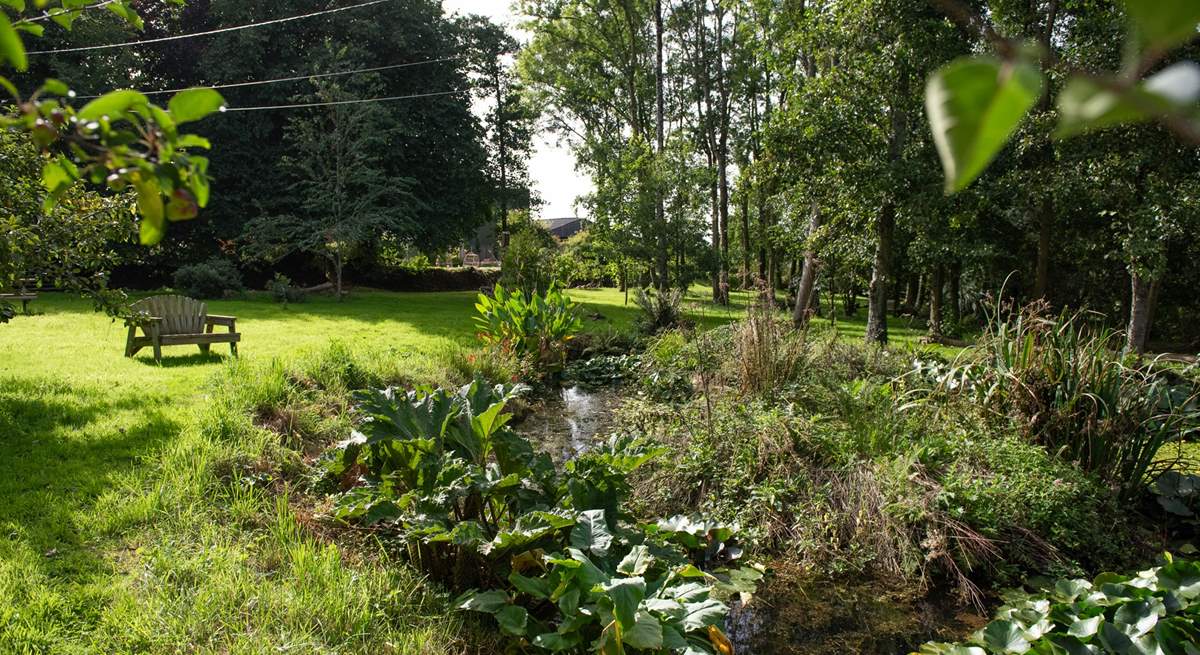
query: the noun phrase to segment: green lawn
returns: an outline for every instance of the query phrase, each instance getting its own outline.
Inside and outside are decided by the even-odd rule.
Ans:
[[[265,299],[210,301],[210,312],[238,316],[242,361],[232,363],[219,345],[209,357],[192,347],[167,348],[163,365],[154,364],[147,350],[134,359],[123,358],[125,327],[95,312],[81,299],[48,293],[33,305],[36,314],[0,327],[0,433],[6,455],[0,465],[0,653],[305,653],[382,652],[436,653],[456,650],[457,625],[440,614],[444,609],[407,570],[373,557],[351,557],[299,528],[303,518],[279,493],[220,483],[216,471],[228,463],[263,458],[277,445],[249,424],[247,407],[230,405],[229,396],[272,393],[270,367],[317,359],[334,341],[388,380],[437,381],[446,376],[441,351],[473,346],[473,293],[406,294],[363,291],[340,303],[322,296],[286,309]],[[570,294],[586,306],[589,330],[630,329],[638,312],[615,290],[577,290]],[[689,316],[706,327],[738,318],[749,298],[739,293],[728,309],[703,302],[708,291],[694,288],[686,302]],[[861,319],[837,322],[846,336],[861,339]],[[916,340],[917,331],[897,331],[897,341]],[[217,391],[215,379],[241,388]]]

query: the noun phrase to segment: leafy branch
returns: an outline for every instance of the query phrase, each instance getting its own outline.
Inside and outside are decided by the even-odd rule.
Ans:
[[[163,108],[150,103],[146,96],[133,90],[114,90],[76,110],[69,101],[75,96],[61,80],[49,79],[28,98],[23,98],[11,81],[0,76],[0,87],[9,94],[16,111],[0,117],[0,128],[28,133],[42,150],[53,155],[43,167],[43,183],[49,192],[45,208],[52,208],[67,190],[83,180],[118,191],[131,187],[136,189],[140,239],[145,246],[157,243],[165,236],[167,222],[193,219],[209,200],[208,159],[188,153],[191,148],[209,149],[208,140],[193,134],[182,133],[178,127],[221,110],[225,100],[215,90],[200,88],[180,92]],[[85,0],[57,0],[57,9],[48,10],[51,0],[35,0],[35,9],[44,12],[37,16],[21,16],[27,9],[25,0],[0,0],[0,63],[21,71],[28,70],[28,57],[20,32],[40,37],[45,29],[37,22],[49,19],[68,30],[84,11],[105,8],[139,30],[143,22],[127,0],[92,2]],[[181,7],[185,0],[166,0]]]
[[[1053,136],[1064,138],[1119,125],[1155,121],[1190,143],[1200,145],[1200,65],[1190,61],[1178,62],[1150,76],[1144,76],[1178,48],[1193,40],[1200,20],[1200,4],[1184,0],[1158,0],[1154,2],[1123,0],[1133,41],[1121,71],[1104,74],[1088,72],[1061,61],[1049,48],[1052,25],[1047,26],[1043,44],[1026,44],[998,34],[986,21],[952,0],[938,0],[938,4],[955,20],[981,35],[997,54],[959,58],[933,73],[926,88],[926,107],[945,175],[947,193],[959,192],[979,176],[1011,138],[1019,125],[1042,96],[1047,69],[1057,69],[1067,80],[1056,101],[1060,120]]]

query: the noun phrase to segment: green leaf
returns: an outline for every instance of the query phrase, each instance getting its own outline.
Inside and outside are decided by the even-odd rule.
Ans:
[[[1098,630],[1103,619],[1102,615],[1090,618],[1077,620],[1068,628],[1068,634],[1081,639],[1087,639],[1095,635]]]
[[[183,91],[172,97],[168,105],[169,112],[178,124],[199,120],[220,110],[225,101],[217,91],[209,88],[197,88]]]
[[[505,592],[497,590],[488,591],[469,594],[458,603],[458,608],[473,611],[496,614],[509,604],[509,598]]]
[[[1158,602],[1139,601],[1124,604],[1116,612],[1114,616],[1114,622],[1120,625],[1128,626],[1128,632],[1133,636],[1142,636],[1151,630],[1157,622],[1159,617],[1158,610],[1162,608]]]
[[[578,633],[574,633],[565,635],[557,633],[547,633],[536,636],[533,641],[533,646],[554,652],[558,652],[570,650],[576,647],[582,639]]]
[[[139,176],[133,182],[137,191],[137,206],[141,219],[139,226],[139,234],[142,245],[154,245],[161,241],[165,234],[165,209],[159,184],[156,178],[152,177]]]
[[[654,560],[648,547],[644,545],[640,545],[633,548],[622,560],[617,567],[617,571],[626,575],[635,576],[639,576],[645,573]]]
[[[633,628],[638,608],[644,598],[646,586],[643,578],[636,578],[618,579],[603,587],[604,590],[613,601],[615,614],[618,622],[625,631]]]
[[[513,636],[520,636],[525,635],[528,621],[528,611],[523,607],[512,605],[507,605],[496,613],[496,618],[502,630],[506,633]]]
[[[664,636],[662,626],[659,620],[645,611],[638,611],[634,625],[623,633],[622,638],[623,642],[635,648],[652,651],[662,648],[664,640]]]
[[[187,134],[179,137],[175,144],[177,148],[188,148],[193,147],[205,149],[211,149],[211,142],[207,139],[198,135],[191,134]]]
[[[61,158],[49,161],[43,166],[42,181],[45,188],[52,193],[57,193],[63,188],[72,185],[77,178],[77,169],[67,160]]]
[[[26,23],[19,23],[13,26],[19,31],[24,32],[32,35],[36,37],[43,37],[45,29],[42,25],[35,23]]]
[[[989,649],[1002,653],[1025,653],[1030,649],[1031,645],[1025,638],[1021,629],[1018,625],[1009,621],[994,621],[985,627],[981,634],[983,642]]]
[[[6,61],[10,63],[19,71],[25,71],[28,66],[27,56],[21,39],[18,33],[14,28],[6,15],[0,12],[0,63]]]
[[[945,174],[947,192],[952,193],[963,189],[979,176],[1005,145],[1024,117],[1041,96],[1042,76],[1037,67],[1026,62],[1005,62],[985,57],[959,58],[943,67],[930,77],[926,90],[926,108]]]
[[[533,597],[539,599],[545,599],[549,597],[551,592],[549,581],[543,579],[526,577],[514,571],[508,577],[509,582],[520,591]]]
[[[604,510],[589,510],[582,512],[575,526],[571,532],[571,542],[572,546],[582,551],[589,551],[601,557],[607,556],[608,550],[612,543],[613,538],[607,527]]]
[[[682,622],[685,633],[711,625],[719,625],[723,622],[728,609],[723,603],[715,599],[708,599],[695,603],[685,604],[685,612]]]
[[[1191,40],[1196,36],[1197,26],[1200,22],[1200,4],[1192,0],[1124,0],[1124,5],[1127,13],[1146,47],[1164,50]]]
[[[149,100],[142,94],[136,91],[128,90],[117,90],[104,95],[90,102],[79,111],[78,116],[81,120],[90,121],[99,120],[104,117],[115,119],[123,116],[131,109],[147,105]]]

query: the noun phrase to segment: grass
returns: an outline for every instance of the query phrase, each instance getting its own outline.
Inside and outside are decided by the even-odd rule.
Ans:
[[[412,574],[367,547],[364,555],[336,549],[304,528],[304,507],[281,501],[287,491],[228,484],[216,472],[227,463],[280,457],[268,434],[251,426],[248,415],[257,395],[268,394],[270,363],[320,367],[313,359],[335,340],[382,379],[437,381],[447,374],[438,353],[473,344],[473,293],[407,294],[363,291],[342,303],[319,297],[287,309],[263,299],[209,302],[211,312],[238,316],[243,361],[231,364],[218,346],[209,357],[190,347],[167,348],[163,365],[155,364],[145,350],[135,359],[123,358],[125,329],[76,298],[47,293],[32,306],[36,313],[0,327],[0,428],[7,454],[0,466],[0,653],[345,653],[368,652],[427,653],[455,651],[460,626],[444,617],[444,608]],[[637,314],[616,290],[580,290],[571,294],[601,320],[588,320],[589,329],[629,329]],[[744,304],[715,310],[694,293],[688,309],[696,322],[709,326],[736,318]],[[218,389],[211,381],[224,375],[228,382]]]

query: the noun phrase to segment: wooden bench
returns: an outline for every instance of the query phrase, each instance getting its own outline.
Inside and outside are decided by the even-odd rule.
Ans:
[[[36,281],[27,279],[22,279],[17,281],[18,287],[14,290],[0,292],[0,301],[15,302],[21,302],[23,314],[29,315],[29,303],[38,299],[38,294],[34,291],[28,290],[32,286],[36,287]]]
[[[182,345],[198,345],[202,353],[208,353],[213,343],[229,343],[232,356],[238,356],[237,345],[241,338],[235,327],[236,317],[209,315],[205,304],[197,300],[177,295],[165,295],[147,298],[132,304],[133,315],[126,321],[128,335],[125,356],[132,357],[144,347],[153,347],[155,361],[161,362],[161,350],[163,346]],[[228,333],[214,333],[215,326],[228,327]],[[145,336],[137,336],[140,328]]]

